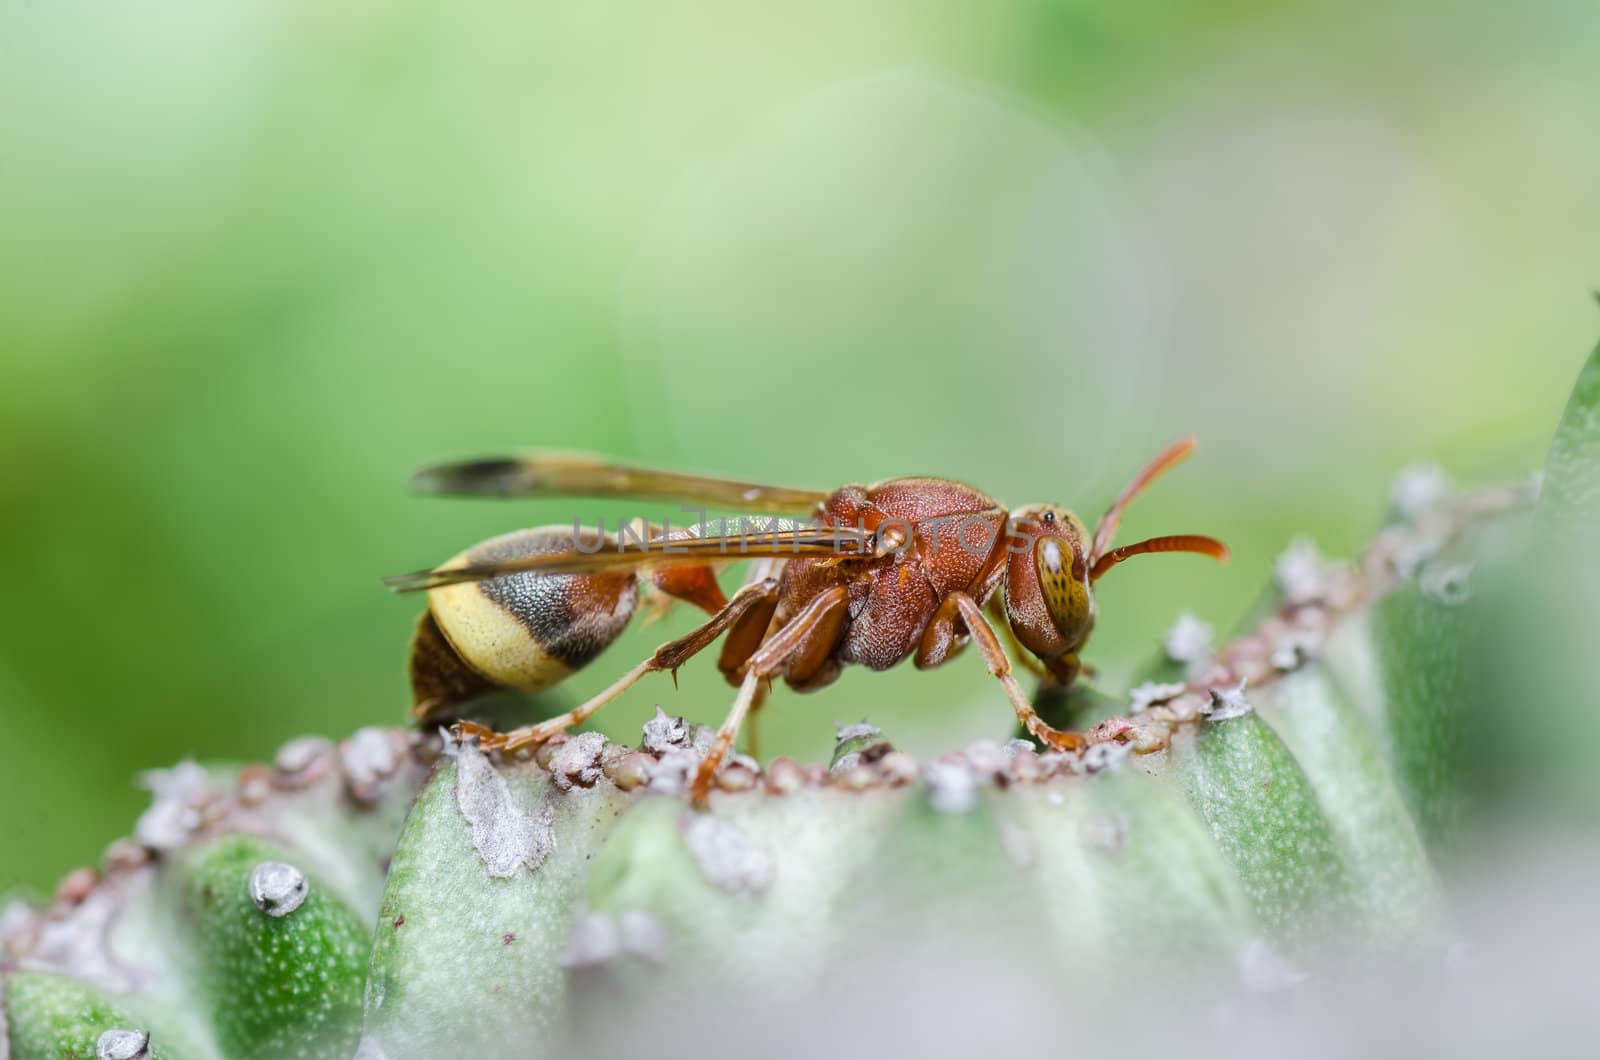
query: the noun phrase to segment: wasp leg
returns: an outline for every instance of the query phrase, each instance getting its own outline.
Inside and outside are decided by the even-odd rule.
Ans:
[[[965,648],[968,638],[966,631],[960,620],[954,596],[947,596],[940,603],[926,626],[913,658],[914,666],[918,669],[927,669],[939,666],[958,655]]]
[[[1011,649],[1012,655],[1032,674],[1041,680],[1054,682],[1055,678],[1038,659],[1025,649],[1018,640],[1005,613],[1004,606],[1000,593],[996,592],[990,599],[986,609],[992,625],[997,626],[1001,631]]]
[[[734,703],[697,771],[691,790],[692,802],[699,808],[705,808],[718,767],[731,747],[747,714],[757,699],[764,683],[779,672],[791,657],[812,647],[815,638],[836,638],[843,621],[848,594],[844,586],[834,586],[815,597],[786,624],[767,639],[748,661]]]
[[[746,612],[730,627],[724,638],[718,665],[731,685],[737,688],[742,678],[742,668],[758,649],[766,635],[778,602],[774,595]],[[771,690],[771,681],[763,684],[750,708],[750,713],[744,728],[746,752],[753,757],[760,759],[759,721],[761,709]],[[772,557],[762,557],[752,564],[746,583],[777,577],[781,572],[785,561]]]
[[[1030,734],[1048,746],[1060,750],[1079,750],[1088,743],[1083,734],[1054,729],[1040,717],[1012,674],[1010,663],[993,629],[974,600],[966,594],[958,591],[948,595],[946,599],[955,599],[956,606],[991,674],[1000,681],[1011,701],[1019,721]]]
[[[679,667],[713,642],[746,612],[775,598],[778,590],[776,578],[745,585],[711,620],[685,636],[661,645],[653,654],[592,698],[569,711],[536,724],[523,727],[504,734],[488,732],[480,726],[458,726],[458,732],[477,736],[484,750],[508,751],[542,744],[557,734],[583,722],[647,674],[659,671],[675,672]]]
[[[1047,679],[1051,684],[1061,687],[1069,686],[1080,676],[1090,680],[1098,675],[1097,667],[1081,661],[1077,653],[1073,652],[1054,659],[1046,660],[1044,664],[1048,669]]]
[[[958,594],[952,593],[944,598],[925,630],[914,657],[914,665],[919,669],[928,669],[941,665],[958,655],[965,647],[970,635],[961,617]],[[1011,629],[998,594],[991,598],[986,608],[992,626],[998,628],[1010,646],[1012,655],[1032,674],[1047,685],[1067,684],[1072,680],[1048,668],[1022,646]]]
[[[770,694],[771,688],[771,680],[762,683],[755,699],[751,705],[749,714],[744,727],[744,738],[745,752],[753,758],[760,760],[760,721],[762,708]]]

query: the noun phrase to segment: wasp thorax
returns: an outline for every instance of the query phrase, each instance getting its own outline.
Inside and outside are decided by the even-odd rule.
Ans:
[[[417,709],[428,712],[497,687],[532,692],[551,687],[588,663],[622,634],[637,605],[637,580],[632,572],[597,574],[539,574],[520,572],[480,581],[455,584],[429,590],[429,609],[421,621],[413,644],[412,679]],[[517,531],[488,540],[447,561],[440,569],[505,561],[544,552],[617,548],[613,537],[585,528],[580,539],[571,526],[549,526]]]

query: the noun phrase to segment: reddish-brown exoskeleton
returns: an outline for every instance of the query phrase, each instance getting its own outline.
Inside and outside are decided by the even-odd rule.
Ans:
[[[388,579],[394,589],[430,591],[413,646],[412,679],[418,718],[438,716],[486,690],[547,688],[586,663],[620,634],[635,609],[641,579],[659,595],[696,604],[712,616],[703,626],[661,647],[592,699],[557,717],[503,734],[462,722],[490,750],[534,746],[587,719],[650,671],[672,672],[722,636],[719,668],[739,692],[694,781],[693,796],[702,803],[744,720],[774,676],[803,692],[825,687],[850,663],[881,671],[910,657],[918,668],[937,667],[973,641],[1028,732],[1051,748],[1082,747],[1082,735],[1053,729],[1038,716],[1014,676],[992,618],[1027,665],[1047,681],[1069,684],[1080,670],[1079,653],[1095,622],[1094,583],[1113,566],[1134,555],[1179,550],[1226,559],[1222,543],[1200,535],[1162,536],[1114,549],[1110,543],[1125,508],[1151,481],[1193,452],[1191,438],[1171,444],[1134,477],[1091,534],[1076,514],[1054,505],[1031,505],[1012,512],[975,488],[940,478],[901,478],[824,493],[622,466],[578,455],[538,455],[443,465],[420,472],[413,483],[428,492],[502,496],[561,495],[669,498],[756,512],[811,516],[811,523],[744,535],[669,533],[642,527],[630,538],[563,525],[520,531],[481,544],[437,568]],[[729,599],[714,578],[717,566],[749,556],[762,557],[750,579]]]

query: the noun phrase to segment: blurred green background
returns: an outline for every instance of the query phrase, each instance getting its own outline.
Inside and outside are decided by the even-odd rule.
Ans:
[[[1334,555],[1354,550],[1379,519],[1395,469],[1431,457],[1464,482],[1519,475],[1536,466],[1599,320],[1588,289],[1600,281],[1599,9],[1591,3],[1031,2],[437,4],[234,0],[110,4],[0,4],[0,721],[0,885],[44,885],[127,830],[144,801],[134,774],[181,757],[264,758],[285,738],[404,719],[406,641],[420,601],[388,596],[377,581],[518,525],[638,513],[628,504],[448,502],[407,496],[405,474],[427,460],[535,445],[591,449],[675,467],[810,485],[928,472],[969,480],[1009,502],[1062,501],[1095,516],[1127,475],[1171,435],[1198,433],[1201,454],[1137,506],[1125,533],[1211,532],[1236,548],[1228,568],[1178,556],[1133,563],[1104,582],[1092,660],[1114,677],[1148,654],[1180,608],[1227,627],[1254,596],[1287,538],[1306,530]],[[765,751],[825,755],[835,721],[871,717],[916,752],[1007,732],[1011,714],[974,657],[934,673],[850,674],[818,697],[779,692],[763,720]],[[631,694],[601,717],[612,734],[631,734],[655,703],[714,723],[731,696],[706,660]],[[570,688],[589,693],[694,616],[630,633]]]

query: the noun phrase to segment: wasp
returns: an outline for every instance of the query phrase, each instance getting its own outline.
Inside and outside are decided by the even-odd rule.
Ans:
[[[1112,548],[1124,510],[1153,481],[1192,453],[1195,440],[1184,437],[1168,446],[1135,475],[1091,532],[1078,516],[1062,506],[1035,503],[1012,511],[971,486],[939,477],[905,477],[822,492],[630,466],[586,455],[540,453],[435,465],[415,474],[412,486],[426,493],[506,497],[563,496],[650,499],[787,517],[748,533],[711,532],[710,523],[687,531],[636,523],[613,532],[574,524],[523,529],[484,541],[436,567],[386,579],[394,591],[427,591],[429,600],[413,639],[410,672],[416,717],[426,720],[452,713],[480,694],[507,689],[529,692],[550,688],[590,662],[618,637],[639,608],[640,595],[696,606],[710,616],[698,629],[666,643],[593,697],[559,716],[503,733],[462,721],[486,749],[508,751],[538,745],[585,720],[651,672],[671,672],[721,639],[718,667],[738,692],[693,781],[692,798],[701,806],[744,721],[777,676],[802,693],[828,686],[848,664],[883,671],[909,658],[918,669],[937,668],[972,643],[1028,733],[1048,747],[1073,751],[1086,745],[1082,734],[1053,728],[1040,717],[1016,679],[1002,635],[1019,661],[1047,683],[1067,685],[1081,673],[1080,653],[1096,621],[1095,585],[1112,567],[1136,555],[1186,551],[1225,560],[1229,551],[1218,539],[1196,534],[1166,535]],[[717,569],[745,557],[757,560],[745,582],[728,598],[718,583]]]

